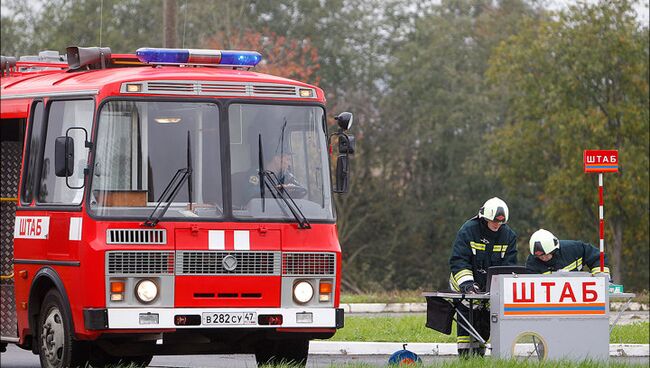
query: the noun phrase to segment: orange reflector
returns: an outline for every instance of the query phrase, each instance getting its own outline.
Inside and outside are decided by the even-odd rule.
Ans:
[[[332,289],[332,284],[329,282],[321,282],[319,287],[320,293],[321,294],[327,294],[331,293]]]
[[[118,282],[111,282],[110,285],[111,293],[123,293],[125,288],[124,286],[124,282],[120,282],[122,281]]]

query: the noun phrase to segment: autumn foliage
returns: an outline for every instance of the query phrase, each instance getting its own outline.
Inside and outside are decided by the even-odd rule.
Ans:
[[[263,59],[254,71],[297,80],[313,84],[318,84],[320,80],[318,73],[320,67],[317,49],[312,44],[309,39],[296,40],[281,36],[269,31],[260,32],[248,30],[229,34],[222,32],[208,40],[209,48],[222,49],[254,50],[262,53]]]

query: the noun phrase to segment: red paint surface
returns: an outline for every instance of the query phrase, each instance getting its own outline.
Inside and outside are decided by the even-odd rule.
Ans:
[[[299,230],[295,223],[219,223],[161,222],[157,227],[167,229],[167,244],[151,246],[133,245],[106,245],[105,238],[107,228],[141,228],[140,222],[96,220],[87,215],[84,203],[80,212],[18,210],[16,216],[50,216],[49,239],[16,239],[14,255],[17,260],[27,260],[80,262],[78,267],[54,265],[50,266],[60,277],[70,302],[75,331],[79,339],[93,339],[99,337],[100,332],[84,330],[83,309],[88,308],[104,308],[106,303],[105,276],[105,252],[111,250],[144,250],[207,249],[207,235],[209,230],[226,230],[226,245],[231,239],[234,230],[249,230],[251,250],[335,252],[337,264],[334,292],[334,306],[338,308],[340,297],[341,253],[335,224],[312,224],[311,230]],[[286,101],[307,101],[325,104],[324,93],[320,88],[296,81],[249,71],[211,68],[182,68],[167,66],[157,68],[147,67],[119,68],[71,73],[60,71],[37,72],[2,78],[0,84],[2,95],[0,112],[2,119],[27,118],[32,98],[8,99],[13,96],[42,94],[47,95],[74,91],[97,90],[96,107],[106,98],[120,95],[119,90],[123,82],[143,80],[195,80],[266,83],[279,83],[314,88],[317,98],[291,99]],[[177,276],[175,286],[175,307],[279,307],[281,276],[246,277]],[[25,270],[29,273],[27,279],[15,278],[15,284],[19,331],[21,339],[30,334],[27,313],[20,305],[29,302],[29,292],[35,274],[45,266],[30,264],[15,264],[15,273]],[[196,299],[193,293],[210,292],[220,292],[254,293],[262,291],[263,297],[256,299],[244,300]],[[82,217],[82,241],[68,241],[70,217]],[[259,100],[284,100],[279,98],[252,97]],[[177,95],[192,101],[196,96]],[[146,96],[133,94],[128,96]],[[175,97],[166,95],[157,97]]]

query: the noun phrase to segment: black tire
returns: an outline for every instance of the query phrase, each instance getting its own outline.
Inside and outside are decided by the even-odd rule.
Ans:
[[[309,344],[309,339],[292,339],[290,340],[266,340],[261,342],[255,353],[256,361],[258,366],[267,365],[287,364],[298,367],[302,367],[306,366],[308,356]]]
[[[66,311],[61,295],[55,290],[50,290],[45,296],[42,303],[40,313],[37,320],[37,342],[39,350],[39,355],[41,367],[48,368],[82,367],[86,365],[88,357],[87,346],[82,342],[75,340],[73,325]]]

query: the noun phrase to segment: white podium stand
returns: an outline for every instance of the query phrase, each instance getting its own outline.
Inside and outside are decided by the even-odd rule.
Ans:
[[[524,355],[535,356],[539,359],[607,360],[609,356],[609,297],[607,279],[603,276],[593,276],[588,273],[575,272],[546,275],[494,275],[490,294],[491,350],[492,357],[507,358]]]

